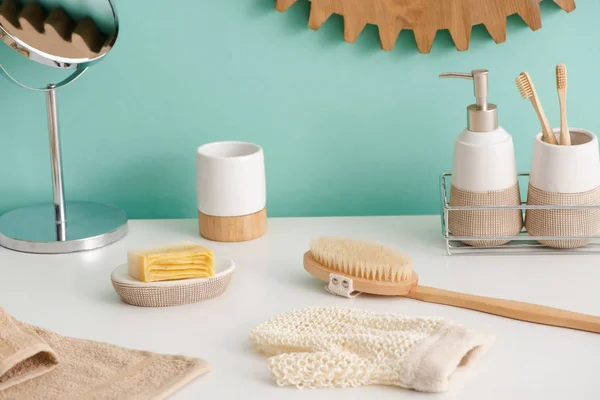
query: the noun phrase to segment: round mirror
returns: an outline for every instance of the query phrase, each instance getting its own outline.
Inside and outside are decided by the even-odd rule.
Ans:
[[[0,0],[0,36],[5,43],[22,55],[39,63],[59,68],[76,69],[90,65],[105,56],[115,43],[118,33],[118,21],[112,0]]]
[[[37,253],[64,253],[94,249],[111,243],[123,237],[127,231],[127,218],[124,212],[117,207],[89,202],[66,201],[64,194],[56,90],[75,81],[94,63],[103,58],[114,45],[118,34],[118,21],[112,0],[0,0],[0,38],[16,52],[41,64],[71,71],[70,76],[58,83],[50,83],[42,88],[34,88],[13,77],[0,62],[0,70],[13,82],[27,89],[45,92],[47,105],[53,197],[53,203],[26,207],[10,211],[0,216],[0,245],[14,250]]]

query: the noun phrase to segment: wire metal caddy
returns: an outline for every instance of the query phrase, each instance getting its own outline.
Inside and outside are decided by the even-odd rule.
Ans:
[[[527,205],[526,201],[522,201],[520,206],[451,206],[449,202],[449,181],[452,175],[451,173],[443,173],[440,178],[440,187],[442,206],[441,222],[442,232],[445,242],[446,254],[451,255],[461,254],[478,255],[493,255],[537,254],[600,254],[600,235],[594,236],[530,236],[525,227],[518,235],[512,236],[455,236],[449,229],[449,214],[453,211],[502,210],[519,210],[523,213],[530,209],[553,210],[579,210],[600,209],[600,205],[555,206],[551,205]],[[589,244],[583,247],[571,249],[560,249],[547,247],[537,242],[537,240],[590,240]],[[507,244],[476,247],[465,245],[462,241],[488,241],[509,240]],[[529,178],[529,173],[518,173],[519,179]]]

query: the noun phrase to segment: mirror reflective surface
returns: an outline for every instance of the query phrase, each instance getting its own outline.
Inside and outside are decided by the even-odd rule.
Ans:
[[[114,45],[118,34],[118,21],[114,5],[111,0],[0,0],[0,36],[3,41],[20,54],[39,63],[59,68],[73,69],[87,66],[103,58]]]
[[[56,91],[78,79],[91,65],[103,58],[114,45],[118,34],[118,22],[114,5],[111,0],[0,0],[0,38],[10,47],[23,56],[44,65],[70,70],[69,76],[60,82],[47,84],[44,88],[32,87],[13,77],[0,62],[0,70],[10,81],[24,88],[45,93],[46,97],[53,197],[53,203],[25,207],[10,211],[0,216],[0,246],[19,251],[38,253],[67,253],[95,249],[117,241],[127,233],[127,218],[124,212],[115,206],[86,202],[70,202],[65,200],[64,192]]]

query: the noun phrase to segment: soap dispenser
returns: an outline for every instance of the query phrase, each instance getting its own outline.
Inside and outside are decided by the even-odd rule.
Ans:
[[[450,197],[450,206],[519,206],[521,202],[512,137],[502,127],[498,126],[497,105],[487,103],[488,91],[488,70],[477,69],[469,73],[441,73],[439,78],[457,78],[473,80],[476,103],[467,106],[467,127],[457,138],[455,142]],[[507,243],[507,239],[497,240],[484,239],[485,237],[514,236],[522,230],[523,222],[522,210],[517,209],[484,209],[480,210],[449,210],[448,228],[453,236],[466,236],[477,237],[472,240],[465,240],[463,243],[474,246],[495,246]]]

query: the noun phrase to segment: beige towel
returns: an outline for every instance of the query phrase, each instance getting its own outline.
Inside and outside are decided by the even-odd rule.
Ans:
[[[210,365],[203,360],[179,356],[164,355],[143,351],[131,350],[108,344],[86,340],[65,337],[52,332],[17,321],[0,308],[0,399],[130,399],[163,399],[194,379],[210,370]]]

